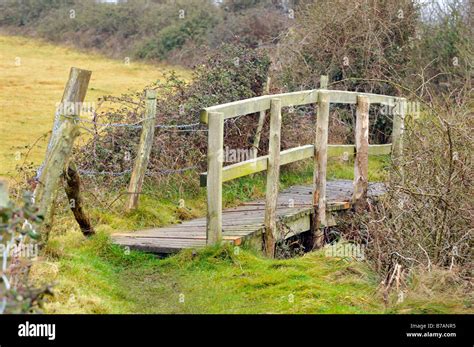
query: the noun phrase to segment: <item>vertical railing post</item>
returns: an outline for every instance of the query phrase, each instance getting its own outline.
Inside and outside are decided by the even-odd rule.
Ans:
[[[328,85],[328,76],[326,75],[321,75],[320,78],[320,89],[327,89]]]
[[[251,158],[253,159],[257,158],[260,144],[261,135],[265,121],[266,112],[265,110],[260,112],[259,117],[257,128],[257,129],[252,147],[251,154]],[[270,84],[271,80],[268,76],[264,91],[265,94],[268,94],[270,90]]]
[[[392,155],[396,161],[400,157],[402,153],[403,143],[403,138],[404,124],[406,108],[406,98],[398,98],[398,101],[394,110],[393,118],[392,141]]]
[[[318,109],[316,125],[315,143],[313,189],[313,204],[314,208],[313,219],[313,248],[318,248],[322,246],[324,241],[324,234],[321,228],[327,226],[326,215],[326,180],[327,158],[328,131],[329,113],[329,96],[327,92],[319,91],[318,94]]]
[[[208,151],[207,192],[207,244],[212,245],[220,242],[222,238],[222,178],[223,156],[224,121],[224,115],[221,113],[210,112],[208,122]]]
[[[369,109],[370,105],[368,97],[359,95],[357,97],[356,121],[355,134],[355,148],[356,152],[354,166],[354,177],[352,201],[357,212],[365,209],[367,204],[368,176],[368,151],[369,143],[368,139],[369,133]]]
[[[264,248],[265,254],[270,257],[274,257],[275,251],[275,243],[279,238],[277,228],[277,213],[276,215],[278,196],[280,159],[281,129],[281,99],[272,99],[270,109],[270,128],[268,161],[267,170],[266,193],[265,218],[264,217],[265,229],[263,234]]]
[[[131,211],[137,207],[143,184],[153,144],[155,126],[156,122],[156,90],[146,90],[145,120],[142,123],[142,129],[141,136],[129,184],[128,192],[130,195],[126,207],[126,211]]]

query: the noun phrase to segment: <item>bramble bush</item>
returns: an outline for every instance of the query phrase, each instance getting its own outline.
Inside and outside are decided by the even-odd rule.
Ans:
[[[0,313],[29,313],[37,311],[40,308],[45,296],[52,293],[50,285],[39,288],[29,283],[29,276],[30,268],[33,262],[32,258],[37,257],[38,247],[36,242],[38,235],[35,228],[42,222],[43,218],[37,214],[37,209],[32,202],[32,196],[27,193],[24,197],[22,206],[16,206],[13,202],[9,202],[7,207],[0,208],[0,240],[2,263],[0,270]]]

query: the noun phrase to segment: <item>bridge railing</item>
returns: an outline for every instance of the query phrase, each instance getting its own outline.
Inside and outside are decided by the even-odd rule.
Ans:
[[[227,103],[206,108],[201,111],[201,122],[208,125],[208,172],[201,174],[201,185],[207,187],[207,244],[219,243],[222,238],[222,183],[228,181],[262,171],[267,171],[264,242],[267,254],[271,254],[277,237],[276,214],[280,166],[314,157],[314,182],[313,195],[315,235],[316,244],[320,243],[322,233],[319,228],[326,226],[326,170],[328,153],[340,153],[349,149],[355,149],[354,186],[353,203],[357,205],[366,200],[368,181],[367,177],[368,163],[368,156],[372,154],[390,154],[395,155],[400,152],[402,144],[401,137],[406,106],[404,98],[376,94],[320,89],[315,89],[288,93],[268,95]],[[224,123],[225,119],[263,112],[270,110],[270,131],[268,155],[258,157],[223,167]],[[281,107],[292,107],[317,103],[316,131],[314,143],[280,151],[281,127]],[[355,145],[328,145],[329,104],[355,104],[357,108],[356,117]],[[397,108],[393,120],[392,143],[384,145],[368,145],[369,109],[371,104],[384,105]]]

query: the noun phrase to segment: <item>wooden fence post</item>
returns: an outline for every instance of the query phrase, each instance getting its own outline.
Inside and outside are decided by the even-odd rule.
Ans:
[[[318,248],[322,246],[324,242],[324,234],[321,228],[327,226],[326,213],[326,180],[327,158],[328,131],[329,111],[329,96],[327,92],[318,91],[318,110],[316,126],[314,163],[313,194],[313,204],[314,208],[313,219],[313,248]]]
[[[0,208],[6,208],[8,205],[9,201],[8,186],[8,182],[5,180],[0,179]]]
[[[75,140],[79,134],[78,122],[79,122],[80,109],[84,101],[91,75],[91,71],[74,68],[71,68],[69,78],[64,91],[59,111],[59,119],[56,130],[52,135],[50,141],[50,148],[47,152],[42,172],[34,195],[39,209],[39,214],[43,215],[45,219],[43,225],[42,240],[46,241],[52,225],[54,207],[51,205],[54,203],[55,193],[61,176],[68,162],[73,146]]]
[[[130,211],[136,208],[138,204],[138,202],[146,172],[153,143],[156,120],[156,90],[146,90],[146,104],[145,119],[142,123],[142,129],[141,136],[134,165],[129,184],[128,191],[130,195],[126,207],[126,211]]]
[[[269,147],[267,171],[266,192],[265,219],[264,217],[265,231],[263,234],[265,254],[270,257],[274,257],[276,242],[279,238],[277,227],[277,216],[276,212],[277,208],[279,181],[280,159],[281,127],[281,99],[271,99],[270,118],[270,128]]]
[[[210,245],[218,243],[222,240],[222,178],[223,156],[224,121],[224,115],[220,113],[209,112],[208,151],[207,200],[207,244]]]
[[[367,202],[368,178],[368,149],[369,145],[368,141],[369,129],[369,109],[370,105],[368,97],[359,95],[357,97],[356,123],[355,132],[355,147],[356,153],[354,165],[354,181],[353,185],[354,187],[352,199],[356,211],[362,211],[366,208]]]
[[[257,158],[258,154],[258,151],[260,143],[261,135],[263,128],[265,120],[266,115],[266,111],[261,111],[259,115],[259,117],[257,129],[252,147],[251,156],[252,160],[253,159]],[[270,86],[271,78],[269,77],[268,76],[267,80],[264,93],[268,94],[270,90]]]

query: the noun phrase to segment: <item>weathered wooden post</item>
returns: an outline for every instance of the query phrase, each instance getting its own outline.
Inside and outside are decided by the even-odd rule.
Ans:
[[[399,159],[402,153],[403,147],[403,140],[404,124],[406,109],[406,98],[398,98],[398,101],[394,110],[393,118],[392,141],[392,155],[395,160]]]
[[[318,109],[316,126],[315,143],[314,166],[313,191],[313,204],[314,208],[313,219],[313,248],[318,248],[322,246],[324,242],[324,234],[321,228],[327,226],[326,211],[326,179],[327,157],[328,132],[329,112],[329,96],[327,92],[319,91],[318,94]]]
[[[59,114],[57,128],[51,136],[49,148],[34,196],[39,208],[39,213],[45,217],[42,235],[43,242],[47,240],[49,231],[51,227],[54,209],[52,205],[54,201],[55,193],[61,176],[68,162],[73,146],[75,140],[79,134],[78,121],[79,123],[80,110],[86,94],[91,75],[91,71],[71,67],[69,78],[64,91],[61,103],[58,110]]]
[[[207,182],[207,244],[212,245],[220,242],[222,238],[222,182],[223,152],[224,124],[224,115],[221,113],[210,112],[208,121],[209,123],[208,130],[208,159]]]
[[[8,186],[8,182],[5,180],[0,179],[0,208],[6,208],[8,205],[9,201]]]
[[[257,129],[252,147],[251,156],[252,159],[255,159],[258,155],[258,151],[260,143],[261,135],[263,128],[265,120],[266,115],[266,111],[261,111],[259,115],[259,117]],[[267,81],[265,87],[265,94],[268,94],[270,90],[270,86],[271,78],[269,77],[268,76]]]
[[[68,198],[69,205],[80,228],[84,236],[90,236],[96,233],[95,232],[91,222],[83,207],[83,200],[81,194],[81,189],[82,185],[79,173],[77,171],[76,167],[74,163],[70,162],[67,168],[64,172],[65,184],[65,191]]]
[[[127,212],[137,208],[139,198],[146,172],[153,143],[156,120],[156,90],[146,90],[146,104],[145,119],[142,123],[142,129],[141,136],[134,165],[129,184],[128,191],[130,195],[126,207]]]
[[[355,147],[356,153],[354,165],[354,177],[352,201],[357,212],[358,211],[362,211],[366,208],[367,202],[368,178],[368,152],[369,144],[368,140],[369,132],[369,108],[370,106],[368,97],[359,95],[357,97],[356,123],[355,132]]]
[[[269,149],[267,170],[266,193],[266,199],[264,223],[265,223],[265,232],[263,233],[264,245],[264,251],[267,256],[274,257],[276,242],[279,238],[277,227],[277,216],[276,212],[277,208],[279,181],[280,159],[281,127],[281,99],[271,99],[270,116],[270,126]]]
[[[326,75],[321,75],[320,78],[320,89],[327,89],[328,85],[328,76]]]

